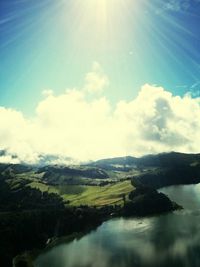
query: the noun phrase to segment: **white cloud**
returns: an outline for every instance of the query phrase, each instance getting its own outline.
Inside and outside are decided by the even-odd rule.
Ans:
[[[141,89],[136,98],[131,101],[121,101],[113,108],[108,100],[104,97],[95,96],[88,101],[88,93],[84,90],[72,89],[56,96],[52,94],[46,95],[44,99],[38,103],[34,118],[28,119],[20,112],[12,109],[0,108],[0,149],[7,150],[7,154],[0,161],[7,161],[16,160],[32,163],[38,161],[39,155],[56,155],[62,159],[66,157],[70,157],[81,160],[94,159],[127,155],[133,155],[138,156],[150,153],[154,153],[168,151],[195,152],[199,152],[200,142],[200,98],[192,98],[189,93],[183,97],[173,95],[161,87],[153,86],[146,84]],[[11,155],[16,156],[11,159]]]
[[[42,95],[46,96],[53,95],[53,90],[50,89],[46,89],[42,91]]]
[[[20,160],[18,158],[14,158],[10,155],[5,155],[7,156],[1,156],[0,159],[0,163],[8,163],[8,162],[12,164],[16,164],[20,163]]]
[[[94,61],[92,71],[86,74],[85,79],[85,83],[84,90],[90,93],[98,93],[103,91],[109,84],[109,80],[107,76],[104,73],[99,63]]]

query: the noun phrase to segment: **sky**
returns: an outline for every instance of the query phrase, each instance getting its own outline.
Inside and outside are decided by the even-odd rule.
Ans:
[[[200,0],[51,0],[34,1],[30,0],[0,0],[0,150],[6,151],[0,159],[2,161],[38,162],[40,155],[56,155],[61,159],[69,157],[81,160],[86,160],[117,156],[130,155],[140,156],[145,154],[170,151],[199,152],[200,137],[200,99]]]

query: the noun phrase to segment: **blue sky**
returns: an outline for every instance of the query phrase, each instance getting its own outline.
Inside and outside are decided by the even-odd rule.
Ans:
[[[29,115],[33,113],[36,105],[42,98],[41,92],[46,89],[53,89],[57,95],[67,88],[75,87],[79,88],[83,85],[85,73],[89,72],[94,61],[99,62],[110,81],[109,89],[105,91],[105,96],[114,104],[122,99],[130,100],[136,96],[141,86],[146,83],[160,85],[176,95],[182,95],[188,91],[193,84],[198,84],[192,90],[197,90],[200,73],[200,5],[199,1],[192,1],[133,0],[106,0],[60,0],[56,1],[50,0],[37,1],[27,0],[0,0],[0,105],[18,109]]]
[[[53,163],[64,163],[70,158],[83,161],[87,160],[129,155],[138,156],[147,154],[173,151],[199,153],[200,139],[200,0],[59,0],[0,0],[0,150],[7,151],[0,158],[0,162],[20,162],[37,163],[44,155],[53,155],[59,160]]]

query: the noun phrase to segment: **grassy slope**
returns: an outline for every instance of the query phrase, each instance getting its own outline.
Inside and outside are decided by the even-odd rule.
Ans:
[[[9,184],[11,189],[16,190],[23,186],[28,186],[39,189],[44,192],[45,191],[56,193],[62,196],[65,201],[69,200],[71,205],[94,205],[99,206],[113,204],[122,204],[122,194],[128,195],[129,192],[133,190],[133,186],[131,184],[130,180],[121,181],[103,186],[74,185],[63,185],[59,186],[49,185],[40,181],[42,174],[37,174],[31,171],[26,173],[16,174],[14,178],[6,180]],[[123,179],[125,177],[125,173],[115,172],[115,175],[110,172],[113,176],[113,178],[119,177]]]
[[[33,182],[28,185],[32,187],[40,189],[42,191],[47,191],[57,193],[61,195],[64,199],[65,200],[70,200],[70,204],[73,205],[94,205],[99,206],[113,204],[121,204],[122,202],[122,194],[126,194],[126,195],[131,191],[133,190],[133,186],[131,185],[130,181],[123,181],[125,182],[121,182],[109,185],[103,186],[85,186],[69,185],[57,187],[53,186],[49,186],[38,182]]]

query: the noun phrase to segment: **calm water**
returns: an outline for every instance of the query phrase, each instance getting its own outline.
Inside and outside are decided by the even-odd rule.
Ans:
[[[40,255],[35,262],[35,267],[147,267],[200,267],[200,183],[199,185],[179,186],[175,186],[166,188],[161,191],[167,194],[170,198],[183,206],[184,210],[160,216],[142,219],[115,219],[104,223],[96,230],[86,235],[79,240],[75,240],[68,244],[59,245]]]

